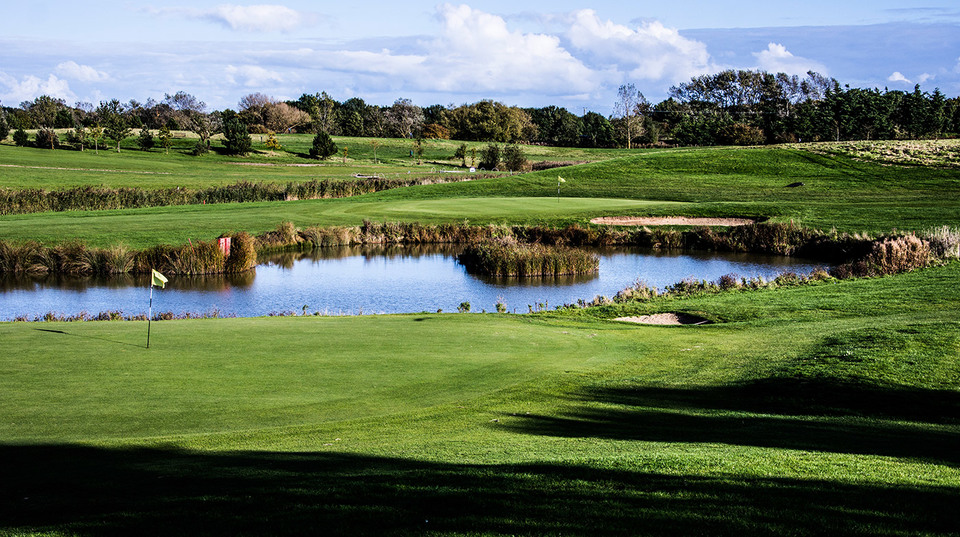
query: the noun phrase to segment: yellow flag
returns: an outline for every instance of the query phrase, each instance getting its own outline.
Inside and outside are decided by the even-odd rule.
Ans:
[[[560,176],[558,176],[558,183],[563,183],[566,181]]]
[[[151,286],[158,286],[164,289],[164,284],[168,281],[166,277],[156,270],[152,270],[152,279]]]

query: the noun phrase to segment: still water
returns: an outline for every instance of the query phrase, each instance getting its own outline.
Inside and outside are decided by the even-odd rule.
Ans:
[[[243,275],[191,277],[170,275],[166,288],[154,290],[153,312],[204,313],[216,311],[223,316],[261,316],[276,313],[301,312],[330,314],[356,314],[455,311],[462,302],[470,302],[472,311],[494,311],[497,300],[502,300],[510,312],[524,313],[542,303],[550,308],[604,295],[610,297],[639,280],[659,289],[687,278],[712,281],[725,274],[770,279],[782,272],[808,273],[820,265],[792,258],[756,255],[650,251],[633,248],[611,248],[594,250],[600,257],[599,273],[587,276],[531,278],[489,278],[469,274],[455,259],[460,247],[431,245],[410,247],[366,246],[322,249],[314,252],[277,255],[263,260],[256,270]],[[73,278],[61,277],[0,279],[0,321],[22,316],[32,319],[50,312],[60,315],[119,311],[128,316],[147,312],[149,299],[148,276],[124,276],[109,278]]]

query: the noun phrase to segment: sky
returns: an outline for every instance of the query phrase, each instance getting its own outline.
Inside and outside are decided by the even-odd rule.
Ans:
[[[422,106],[471,103],[487,98],[518,106],[561,105],[578,114],[589,110],[610,116],[619,85],[631,83],[654,103],[667,97],[670,87],[696,76],[731,69],[756,69],[802,75],[811,69],[854,87],[933,91],[937,87],[950,98],[960,95],[960,4],[955,0],[809,0],[803,3],[768,0],[657,2],[648,1],[496,0],[468,3],[406,2],[274,0],[221,2],[170,0],[161,4],[115,0],[46,0],[42,2],[13,2],[3,8],[5,23],[0,34],[0,103],[12,107],[46,93],[72,104],[112,99],[146,101],[185,90],[215,109],[236,108],[241,97],[257,91],[282,100],[325,91],[340,102],[357,96],[372,104],[388,105],[402,97]]]

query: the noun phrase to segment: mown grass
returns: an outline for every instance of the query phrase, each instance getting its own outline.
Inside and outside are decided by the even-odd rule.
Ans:
[[[263,232],[289,220],[299,227],[323,225],[355,225],[364,219],[432,223],[469,221],[477,223],[530,223],[560,225],[588,222],[591,217],[609,215],[657,216],[662,215],[762,217],[809,227],[846,232],[886,233],[892,230],[921,230],[940,225],[960,226],[960,169],[899,168],[861,162],[842,156],[825,156],[799,150],[778,148],[707,148],[651,151],[597,163],[565,168],[561,197],[556,199],[557,170],[463,183],[409,187],[341,200],[317,200],[62,214],[12,215],[0,218],[0,236],[14,240],[53,240],[78,239],[101,245],[121,239],[133,246],[208,237],[231,231]],[[801,181],[802,187],[786,186]]]
[[[956,447],[960,434],[960,292],[960,265],[956,264],[885,278],[821,283],[787,289],[736,292],[540,315],[413,315],[340,318],[227,319],[155,323],[150,351],[143,348],[144,324],[134,322],[2,324],[0,338],[16,351],[0,357],[0,404],[10,410],[0,422],[6,501],[0,504],[0,532],[58,534],[297,534],[315,530],[330,534],[482,534],[665,535],[680,532],[718,534],[949,535],[956,530],[960,480]],[[604,320],[614,314],[685,310],[720,322],[696,327],[636,326]],[[68,344],[70,356],[54,356]]]

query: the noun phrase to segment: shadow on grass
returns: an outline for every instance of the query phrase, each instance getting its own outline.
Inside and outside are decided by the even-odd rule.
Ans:
[[[427,533],[611,535],[719,535],[828,534],[832,535],[950,533],[957,529],[960,489],[932,486],[872,486],[823,481],[769,478],[697,477],[557,464],[465,465],[337,454],[248,452],[216,454],[152,449],[114,450],[80,446],[0,445],[0,534],[51,531],[82,535],[408,535]]]
[[[48,329],[42,328],[35,328],[36,331],[44,332],[75,337],[83,339],[87,339],[103,341],[116,344],[140,348],[147,348],[146,345],[139,345],[127,342],[118,341],[95,336],[83,335],[78,334],[61,330]]]
[[[559,416],[524,415],[514,430],[527,434],[564,437],[584,437],[665,442],[711,443],[913,458],[956,466],[960,465],[960,392],[944,390],[912,390],[838,383],[800,382],[790,379],[768,379],[746,385],[704,388],[625,387],[588,389],[578,397],[582,405]]]

